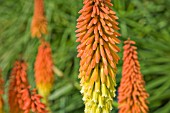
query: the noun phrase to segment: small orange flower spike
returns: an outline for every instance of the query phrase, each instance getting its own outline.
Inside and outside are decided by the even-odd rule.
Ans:
[[[22,108],[24,111],[24,113],[30,113],[30,109],[31,110],[35,113],[48,113],[48,110],[47,112],[46,108],[45,104],[44,104],[40,101],[42,97],[39,95],[37,93],[36,89],[35,89],[31,91],[30,92],[30,88],[29,87],[24,89],[20,92],[22,96],[20,97],[23,98],[24,104]]]
[[[3,109],[4,103],[2,96],[4,93],[4,80],[2,79],[1,70],[0,68],[0,113],[4,113]]]
[[[34,13],[31,26],[31,33],[32,37],[34,37],[41,38],[42,36],[42,34],[47,34],[48,30],[47,32],[47,22],[46,18],[44,14],[44,7],[43,0],[34,0]]]
[[[125,44],[124,47],[123,60],[123,64],[122,77],[119,89],[118,88],[118,93],[119,113],[147,113],[148,111],[147,100],[148,96],[149,96],[144,87],[145,83],[143,79],[142,75],[140,71],[140,65],[138,60],[137,51],[137,47],[136,47],[132,45],[136,43],[135,42],[129,39],[123,43]]]
[[[81,79],[80,83],[82,88],[81,92],[83,95],[83,100],[85,104],[85,113],[109,113],[112,108],[113,102],[113,98],[115,95],[115,90],[116,82],[115,78],[117,70],[116,64],[118,63],[119,57],[116,53],[120,51],[116,44],[120,43],[120,41],[117,37],[121,35],[116,31],[119,30],[118,25],[116,13],[111,9],[112,4],[110,0],[84,0],[83,4],[84,4],[83,8],[78,12],[81,14],[77,20],[77,25],[76,36],[78,37],[76,41],[81,43],[77,46],[78,51],[78,55],[76,56],[80,57],[80,69],[79,78]]]
[[[35,76],[36,84],[39,94],[43,96],[43,97],[45,104],[47,100],[46,100],[48,96],[49,95],[53,85],[54,81],[54,80],[53,63],[51,49],[50,44],[48,42],[42,41],[40,46],[39,47],[38,52],[35,63]]]
[[[26,72],[27,68],[26,63],[23,61],[16,61],[12,70],[10,79],[9,94],[8,93],[9,98],[8,102],[9,102],[10,109],[10,113],[24,113],[24,110],[20,109],[22,108],[24,104],[23,104],[24,102],[21,97],[20,90],[21,92],[24,88],[28,87],[27,74]]]
[[[15,62],[14,67],[12,70],[10,82],[9,93],[9,97],[10,113],[29,113],[32,108],[33,113],[34,112],[39,113],[47,113],[47,111],[45,105],[40,101],[41,97],[40,95],[36,94],[36,92],[34,89],[31,94],[29,83],[28,85],[28,83],[26,69],[27,71],[27,66],[25,62],[21,60],[19,60]]]

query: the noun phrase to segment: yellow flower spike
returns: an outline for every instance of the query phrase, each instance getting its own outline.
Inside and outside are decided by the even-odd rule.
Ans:
[[[78,49],[78,53],[77,57],[80,57],[80,67],[79,72],[80,70],[79,78],[81,79],[80,81],[80,85],[82,88],[81,92],[83,96],[83,100],[85,104],[85,113],[109,113],[112,108],[113,100],[114,95],[115,97],[115,90],[116,82],[115,78],[117,70],[116,65],[117,64],[119,59],[120,59],[117,54],[120,50],[115,44],[120,43],[120,40],[116,38],[121,35],[116,31],[120,28],[117,27],[118,24],[116,14],[111,8],[112,5],[111,0],[84,0],[83,4],[84,4],[83,8],[78,12],[81,14],[77,20],[77,27],[76,34],[77,40],[75,41],[80,43],[77,48]]]

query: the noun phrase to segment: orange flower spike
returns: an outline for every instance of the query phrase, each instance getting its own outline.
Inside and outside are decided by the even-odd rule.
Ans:
[[[3,109],[4,103],[2,96],[4,93],[4,80],[2,79],[1,70],[0,68],[0,113],[4,113]]]
[[[47,22],[44,12],[44,7],[43,0],[34,0],[34,13],[31,25],[31,33],[32,37],[34,37],[41,38],[42,36],[42,34],[46,34],[48,33],[47,28]]]
[[[40,101],[42,97],[38,94],[37,95],[37,90],[36,89],[32,90],[31,94],[32,93],[31,97],[32,101],[31,106],[32,111],[36,112],[37,113],[48,113],[48,111],[46,109],[46,105],[44,104]]]
[[[35,76],[36,84],[39,94],[43,96],[43,99],[47,99],[48,96],[52,88],[54,81],[54,73],[52,67],[53,69],[53,63],[51,49],[50,44],[47,42],[42,41],[40,46],[39,47],[38,52],[35,63]]]
[[[30,88],[29,87],[24,89],[20,92],[22,96],[20,97],[23,98],[24,104],[22,108],[24,111],[24,113],[29,113],[30,111],[31,110],[36,113],[48,113],[48,110],[47,112],[46,108],[45,104],[44,104],[40,101],[42,97],[39,95],[37,93],[36,89],[35,89],[31,91],[30,92]]]
[[[85,105],[85,113],[109,113],[112,108],[113,100],[112,98],[115,96],[115,88],[116,84],[115,77],[117,70],[116,65],[118,62],[119,58],[117,54],[120,50],[119,49],[115,44],[121,43],[120,42],[120,41],[117,37],[121,35],[116,31],[120,28],[117,27],[118,23],[116,20],[118,19],[115,14],[117,14],[109,7],[113,6],[111,2],[111,0],[84,0],[83,4],[84,4],[83,8],[78,12],[81,14],[77,20],[77,26],[76,35],[77,39],[76,41],[81,43],[77,46],[78,51],[78,55],[76,56],[80,57],[80,69],[79,78],[81,79],[80,83],[82,88],[81,93],[83,94],[83,98]]]
[[[25,62],[21,60],[15,62],[14,67],[12,70],[10,81],[9,94],[9,99],[10,113],[29,113],[31,110],[37,113],[48,113],[46,109],[46,106],[40,101],[41,97],[36,92],[36,90],[30,91],[30,87],[28,83],[26,69],[27,71],[27,66]]]
[[[25,88],[28,87],[28,83],[26,69],[27,71],[27,66],[25,62],[21,60],[19,61],[20,60],[16,61],[12,70],[10,79],[9,94],[8,93],[9,98],[8,102],[9,102],[10,109],[10,113],[24,113],[24,109],[23,111],[22,108],[24,104],[23,98],[20,97],[22,96],[20,92],[21,91]]]
[[[124,47],[123,60],[123,64],[122,77],[119,89],[118,88],[118,93],[119,113],[146,113],[148,112],[148,108],[147,103],[148,103],[147,99],[149,95],[146,91],[144,87],[145,85],[145,83],[143,79],[142,74],[140,71],[140,67],[137,54],[137,48],[132,45],[136,43],[135,42],[129,39],[123,43],[125,44]]]

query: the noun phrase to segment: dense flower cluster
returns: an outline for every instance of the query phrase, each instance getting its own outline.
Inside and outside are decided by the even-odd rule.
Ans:
[[[32,110],[32,112],[37,113],[48,113],[48,110],[47,112],[46,108],[45,104],[44,104],[40,101],[42,97],[38,94],[37,93],[36,89],[35,89],[31,91],[30,92],[30,88],[29,87],[24,89],[20,92],[22,96],[21,97],[24,102],[24,106],[23,104],[22,108],[24,111],[24,113],[30,113],[30,110]]]
[[[9,101],[8,99],[10,108],[10,113],[21,113],[25,112],[20,108],[22,108],[24,104],[23,104],[24,102],[21,97],[22,96],[20,92],[25,88],[28,87],[27,74],[26,72],[27,68],[26,63],[23,61],[16,61],[12,70],[10,80],[9,92],[8,97],[9,95]]]
[[[34,69],[35,67],[35,76],[36,84],[39,94],[43,96],[44,99],[48,99],[47,98],[52,88],[54,81],[54,79],[53,64],[51,48],[49,43],[43,41],[39,47],[38,52],[36,59],[35,65]]]
[[[2,96],[4,93],[4,80],[2,79],[1,68],[0,70],[0,113],[4,113],[3,109],[4,103]]]
[[[111,0],[84,0],[83,4],[84,4],[83,8],[78,12],[81,14],[77,20],[78,22],[76,27],[78,28],[76,31],[76,36],[78,37],[76,41],[81,43],[77,46],[78,52],[78,57],[80,57],[80,67],[79,72],[80,70],[79,78],[81,78],[81,84],[82,88],[81,93],[83,94],[83,98],[85,105],[85,113],[109,113],[110,110],[112,110],[113,98],[115,95],[115,90],[116,82],[115,78],[117,70],[116,65],[118,63],[119,57],[116,53],[120,51],[116,44],[121,42],[120,41],[117,37],[121,35],[116,31],[119,30],[118,25],[117,27],[118,23],[116,20],[119,18],[114,14],[116,14],[111,8],[112,5]]]
[[[32,37],[38,37],[38,38],[42,37],[42,34],[47,34],[48,30],[47,32],[47,22],[44,12],[44,7],[43,0],[34,0],[34,13],[31,26],[31,33]]]
[[[12,70],[11,76],[10,78],[9,95],[8,94],[9,98],[10,113],[29,113],[31,109],[37,113],[47,113],[47,111],[45,109],[45,105],[40,102],[40,96],[36,96],[36,94],[34,90],[32,95],[31,91],[29,89],[29,85],[28,83],[26,69],[27,71],[27,66],[25,62],[21,60],[17,60],[19,61],[16,61]]]
[[[123,61],[123,65],[122,78],[118,92],[119,93],[118,97],[119,109],[119,113],[147,113],[148,109],[147,104],[147,100],[146,100],[148,97],[149,96],[144,87],[145,83],[143,79],[142,75],[140,71],[140,65],[139,63],[136,49],[138,49],[132,45],[136,43],[135,42],[129,39],[123,43],[125,44],[124,46]]]

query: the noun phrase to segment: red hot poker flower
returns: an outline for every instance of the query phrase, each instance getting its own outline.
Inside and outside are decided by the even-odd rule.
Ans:
[[[135,42],[129,39],[123,43],[126,45],[124,45],[123,62],[122,78],[119,89],[118,90],[119,95],[118,96],[119,109],[119,113],[147,113],[148,111],[147,100],[148,96],[149,96],[144,87],[145,83],[143,79],[142,75],[140,71],[140,65],[138,60],[137,51],[136,52],[137,48],[132,45],[136,43]]]
[[[34,112],[39,113],[47,113],[47,111],[44,104],[40,102],[41,96],[37,95],[34,89],[32,92],[32,94],[29,88],[30,87],[28,83],[26,69],[27,71],[27,67],[25,62],[20,60],[15,62],[13,70],[12,70],[10,83],[9,92],[9,97],[10,113],[29,113],[32,108],[33,113]]]
[[[29,113],[30,111],[31,110],[36,113],[48,113],[48,110],[47,112],[46,108],[45,104],[44,104],[40,101],[42,97],[38,94],[37,93],[36,89],[35,89],[31,91],[30,92],[30,88],[29,87],[24,89],[20,92],[22,96],[21,95],[22,100],[23,98],[24,104],[22,108],[24,111],[24,113]]]
[[[51,49],[50,44],[47,42],[42,41],[40,46],[39,47],[38,52],[35,63],[35,76],[36,84],[39,94],[43,96],[43,99],[45,99],[45,103],[48,96],[49,95],[53,85],[54,81],[54,80],[53,63]]]
[[[31,25],[31,33],[32,37],[36,37],[38,38],[42,37],[42,34],[47,34],[48,30],[47,32],[47,22],[46,18],[44,14],[44,7],[43,0],[34,0],[34,13]]]
[[[24,88],[28,87],[27,74],[26,72],[27,68],[26,63],[23,61],[16,61],[12,70],[10,80],[9,93],[8,97],[9,95],[9,100],[8,100],[10,108],[10,113],[21,113],[25,112],[20,108],[22,108],[24,104],[23,104],[24,102],[21,97],[20,90],[21,92]]]
[[[40,100],[42,97],[38,94],[37,93],[36,89],[34,89],[33,91],[32,89],[32,94],[31,98],[32,100],[31,107],[33,112],[40,113],[48,113],[47,109],[46,111],[45,108],[45,104],[41,103]]]
[[[76,56],[80,57],[80,67],[79,72],[80,70],[79,78],[81,78],[81,84],[82,88],[81,93],[83,94],[83,98],[85,105],[85,113],[109,113],[112,108],[113,100],[114,95],[115,97],[115,88],[116,84],[115,77],[117,71],[116,64],[118,63],[119,57],[116,53],[120,51],[116,44],[121,42],[120,41],[117,37],[121,35],[116,31],[119,30],[118,25],[116,13],[111,9],[112,4],[110,0],[84,0],[83,4],[84,4],[83,8],[78,12],[81,14],[77,20],[77,25],[76,36],[78,37],[76,41],[81,43],[77,46],[78,51],[78,55]]]

